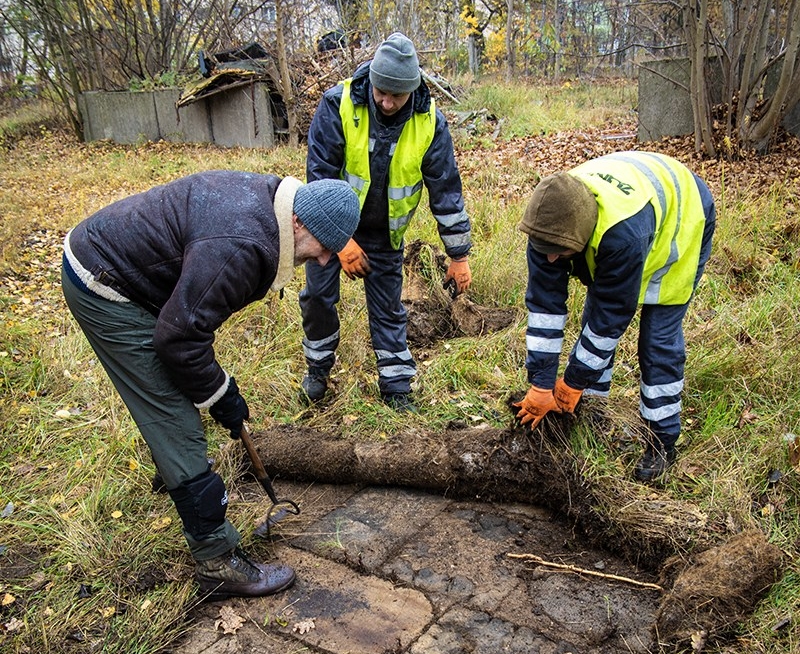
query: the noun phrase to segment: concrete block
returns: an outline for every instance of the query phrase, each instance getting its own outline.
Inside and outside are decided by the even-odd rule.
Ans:
[[[143,141],[157,141],[160,137],[153,95],[148,92],[88,92],[83,94],[85,112],[83,116],[85,136],[86,141],[108,139],[118,143],[128,144]]]
[[[267,84],[257,82],[208,97],[205,101],[210,112],[214,144],[226,147],[235,146],[269,148],[274,145],[274,137],[271,104]]]
[[[640,142],[659,140],[666,136],[679,136],[693,133],[694,127],[691,101],[689,93],[691,66],[689,58],[676,58],[674,59],[652,60],[640,64],[638,80],[638,107],[639,121],[637,137]],[[715,58],[711,58],[709,65],[711,103],[716,104],[722,102],[723,77],[720,62]],[[800,102],[784,118],[782,125],[789,132],[800,136]],[[774,89],[781,66],[777,63],[768,71],[766,85],[767,93]]]
[[[639,120],[637,138],[641,142],[658,140],[665,136],[672,136],[690,134],[694,129],[691,101],[688,90],[690,77],[690,63],[688,59],[666,59],[650,61],[641,64],[638,79],[638,112]]]
[[[165,89],[153,92],[160,137],[166,141],[177,142],[190,142],[194,143],[213,142],[210,118],[205,102],[197,102],[179,109],[175,106],[181,92],[177,89]]]

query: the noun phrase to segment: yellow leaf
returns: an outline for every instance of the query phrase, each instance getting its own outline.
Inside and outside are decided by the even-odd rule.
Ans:
[[[138,469],[139,465],[137,461],[134,459],[130,459],[128,465],[130,471],[134,471]]]
[[[3,596],[2,600],[0,601],[0,605],[4,606],[8,606],[12,604],[16,601],[15,597],[9,593],[5,593]]]
[[[70,418],[71,416],[70,412],[65,409],[61,409],[57,411],[56,410],[55,415],[56,417],[61,419]]]
[[[141,604],[139,608],[141,610],[140,611],[144,612],[148,610],[152,604],[152,603],[149,599],[145,599]]]
[[[103,618],[109,618],[114,615],[116,611],[115,607],[111,606],[113,607],[107,607],[100,609],[100,612]]]
[[[166,528],[170,525],[172,521],[171,517],[167,516],[162,516],[154,521],[152,524],[153,531],[158,531],[162,530]]]
[[[123,514],[122,511],[118,510],[115,510],[111,515],[112,518],[117,519],[121,518]]]

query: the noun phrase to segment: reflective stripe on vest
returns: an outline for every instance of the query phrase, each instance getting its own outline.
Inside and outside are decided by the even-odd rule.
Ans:
[[[399,250],[405,231],[422,197],[423,182],[421,168],[423,156],[431,145],[434,136],[436,121],[434,101],[431,97],[429,113],[423,114],[414,111],[406,122],[397,143],[393,144],[388,179],[388,208],[391,246]],[[345,158],[342,178],[347,181],[357,194],[362,208],[366,199],[370,184],[369,156],[370,150],[368,107],[363,105],[355,106],[350,98],[350,86],[352,79],[343,81],[343,92],[339,111],[345,139]]]
[[[677,161],[667,156],[638,152],[626,152],[613,154],[589,161],[569,171],[588,185],[598,200],[598,222],[586,250],[586,259],[590,274],[594,278],[597,250],[605,232],[616,224],[634,215],[650,203],[654,209],[656,223],[654,239],[645,262],[638,303],[664,305],[685,304],[690,299],[696,274],[705,222],[705,216],[697,184],[691,171]]]

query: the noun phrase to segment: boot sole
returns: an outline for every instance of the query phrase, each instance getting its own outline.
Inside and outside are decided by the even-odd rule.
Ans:
[[[214,589],[205,590],[200,586],[201,601],[218,601],[228,599],[232,597],[240,597],[244,598],[261,597],[276,594],[285,590],[292,586],[296,580],[296,576],[294,576],[281,586],[273,589],[266,593],[248,594],[232,592],[220,591]]]

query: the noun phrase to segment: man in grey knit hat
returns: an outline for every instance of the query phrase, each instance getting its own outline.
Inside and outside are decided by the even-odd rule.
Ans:
[[[295,267],[311,259],[323,267],[350,239],[358,221],[359,203],[344,181],[324,180],[304,185],[294,178],[229,171],[211,171],[192,175],[110,204],[79,224],[65,237],[61,284],[67,304],[138,426],[183,524],[183,532],[196,564],[196,577],[201,591],[214,597],[267,595],[291,586],[296,575],[288,565],[264,565],[250,560],[239,548],[240,534],[226,518],[228,496],[223,480],[208,466],[207,444],[199,409],[204,409],[237,439],[250,412],[234,378],[217,362],[213,347],[215,331],[235,312],[264,297],[269,290],[279,291],[291,280]]]
[[[309,370],[301,385],[311,402],[324,398],[340,337],[337,305],[340,295],[340,271],[350,279],[363,278],[372,344],[377,363],[379,392],[383,401],[397,411],[417,411],[408,394],[416,366],[406,340],[407,314],[401,301],[404,234],[421,198],[424,185],[428,190],[431,211],[438,224],[438,232],[450,261],[445,281],[452,281],[458,294],[467,290],[472,280],[468,259],[471,243],[471,224],[464,207],[461,180],[455,160],[452,141],[445,118],[436,106],[421,76],[415,46],[404,34],[393,33],[379,46],[372,61],[361,65],[351,78],[326,91],[316,111],[308,135],[307,180],[344,179],[350,184],[361,206],[360,222],[353,237],[330,265],[321,268],[312,261],[306,265],[306,286],[300,295],[304,331],[303,348]]]

